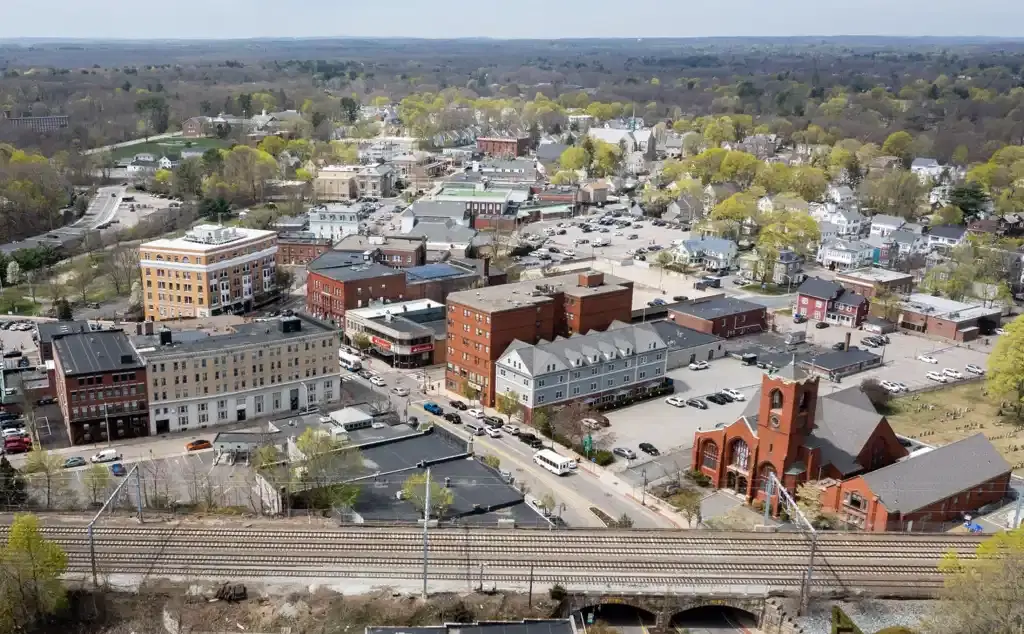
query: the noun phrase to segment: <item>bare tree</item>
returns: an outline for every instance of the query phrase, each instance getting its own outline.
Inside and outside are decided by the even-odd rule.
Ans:
[[[86,258],[81,260],[75,265],[70,278],[70,283],[78,293],[82,303],[87,302],[89,290],[97,274],[90,261]]]
[[[111,282],[117,295],[123,295],[131,290],[132,285],[140,275],[140,270],[138,250],[132,247],[118,246],[111,251],[106,259],[104,268],[107,276]]]

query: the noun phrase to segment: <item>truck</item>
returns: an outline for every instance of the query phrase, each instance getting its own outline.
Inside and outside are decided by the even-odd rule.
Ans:
[[[593,247],[600,247],[607,246],[611,245],[611,240],[607,237],[600,237],[595,239],[593,243]]]
[[[802,331],[792,331],[787,333],[784,340],[786,345],[793,345],[803,343],[806,341],[806,332]]]
[[[350,371],[357,371],[362,368],[360,356],[348,353],[343,350],[339,350],[338,357],[339,355],[339,362],[340,366]]]

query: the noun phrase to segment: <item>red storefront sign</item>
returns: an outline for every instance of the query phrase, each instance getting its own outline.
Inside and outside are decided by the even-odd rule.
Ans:
[[[433,349],[433,343],[429,344],[422,344],[416,345],[411,347],[411,353],[414,354],[429,351]]]
[[[383,349],[387,350],[391,350],[391,343],[378,337],[375,336],[371,338],[373,344]]]

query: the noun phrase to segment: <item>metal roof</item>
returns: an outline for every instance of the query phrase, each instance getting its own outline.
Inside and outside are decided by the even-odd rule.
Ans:
[[[73,376],[78,375],[144,368],[145,364],[138,355],[124,332],[119,330],[106,330],[60,336],[54,339],[54,356],[59,362],[65,375]]]
[[[668,305],[668,309],[681,313],[708,320],[760,310],[766,311],[766,306],[733,297],[725,296],[719,296],[703,301],[698,300],[694,302],[689,301]]]
[[[464,276],[468,274],[475,274],[474,272],[465,270],[445,263],[434,263],[405,269],[407,280],[412,281],[426,281],[445,278]]]

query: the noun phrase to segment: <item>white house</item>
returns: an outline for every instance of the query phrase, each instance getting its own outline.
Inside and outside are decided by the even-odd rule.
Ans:
[[[852,188],[846,185],[829,185],[826,194],[827,199],[841,206],[848,206],[856,202],[856,199]]]
[[[917,175],[922,182],[932,181],[937,182],[940,178],[944,169],[942,165],[935,159],[931,158],[917,158],[913,160],[910,168],[911,172]]]
[[[312,207],[308,213],[308,230],[320,238],[328,238],[336,242],[349,235],[359,233],[359,224],[358,207],[341,204],[328,204]]]
[[[834,226],[839,236],[858,236],[864,232],[868,224],[868,220],[855,209],[841,207],[838,203],[832,202],[824,203],[811,203],[809,209],[811,216],[820,223],[828,223]]]
[[[925,236],[918,232],[909,231],[905,229],[902,229],[889,234],[888,238],[892,240],[899,250],[901,257],[907,257],[911,255],[924,253],[928,251],[928,242]]]
[[[871,265],[874,251],[874,247],[859,240],[850,240],[839,239],[823,244],[818,250],[816,261],[821,265],[834,270],[846,270]]]
[[[172,160],[166,156],[162,156],[157,162],[159,169],[166,170],[171,170],[175,168],[178,164],[178,162]]]
[[[870,234],[882,237],[886,237],[893,232],[902,229],[907,222],[901,218],[884,214],[879,214],[872,217],[871,222]]]
[[[715,270],[730,269],[736,264],[737,250],[736,242],[726,239],[709,237],[684,241],[675,248],[676,259],[687,263],[693,266],[700,266],[708,270]]]
[[[151,163],[156,161],[157,157],[151,153],[140,153],[133,156],[133,161],[145,162]]]
[[[966,228],[962,226],[948,225],[941,225],[932,228],[926,237],[929,248],[943,247],[947,248],[956,246],[963,243],[966,235]]]
[[[146,161],[137,159],[132,161],[127,165],[126,170],[127,174],[141,177],[151,175],[160,167],[156,161]]]
[[[840,237],[838,227],[833,223],[825,221],[820,221],[818,225],[820,236],[819,244],[824,244],[832,241]]]

